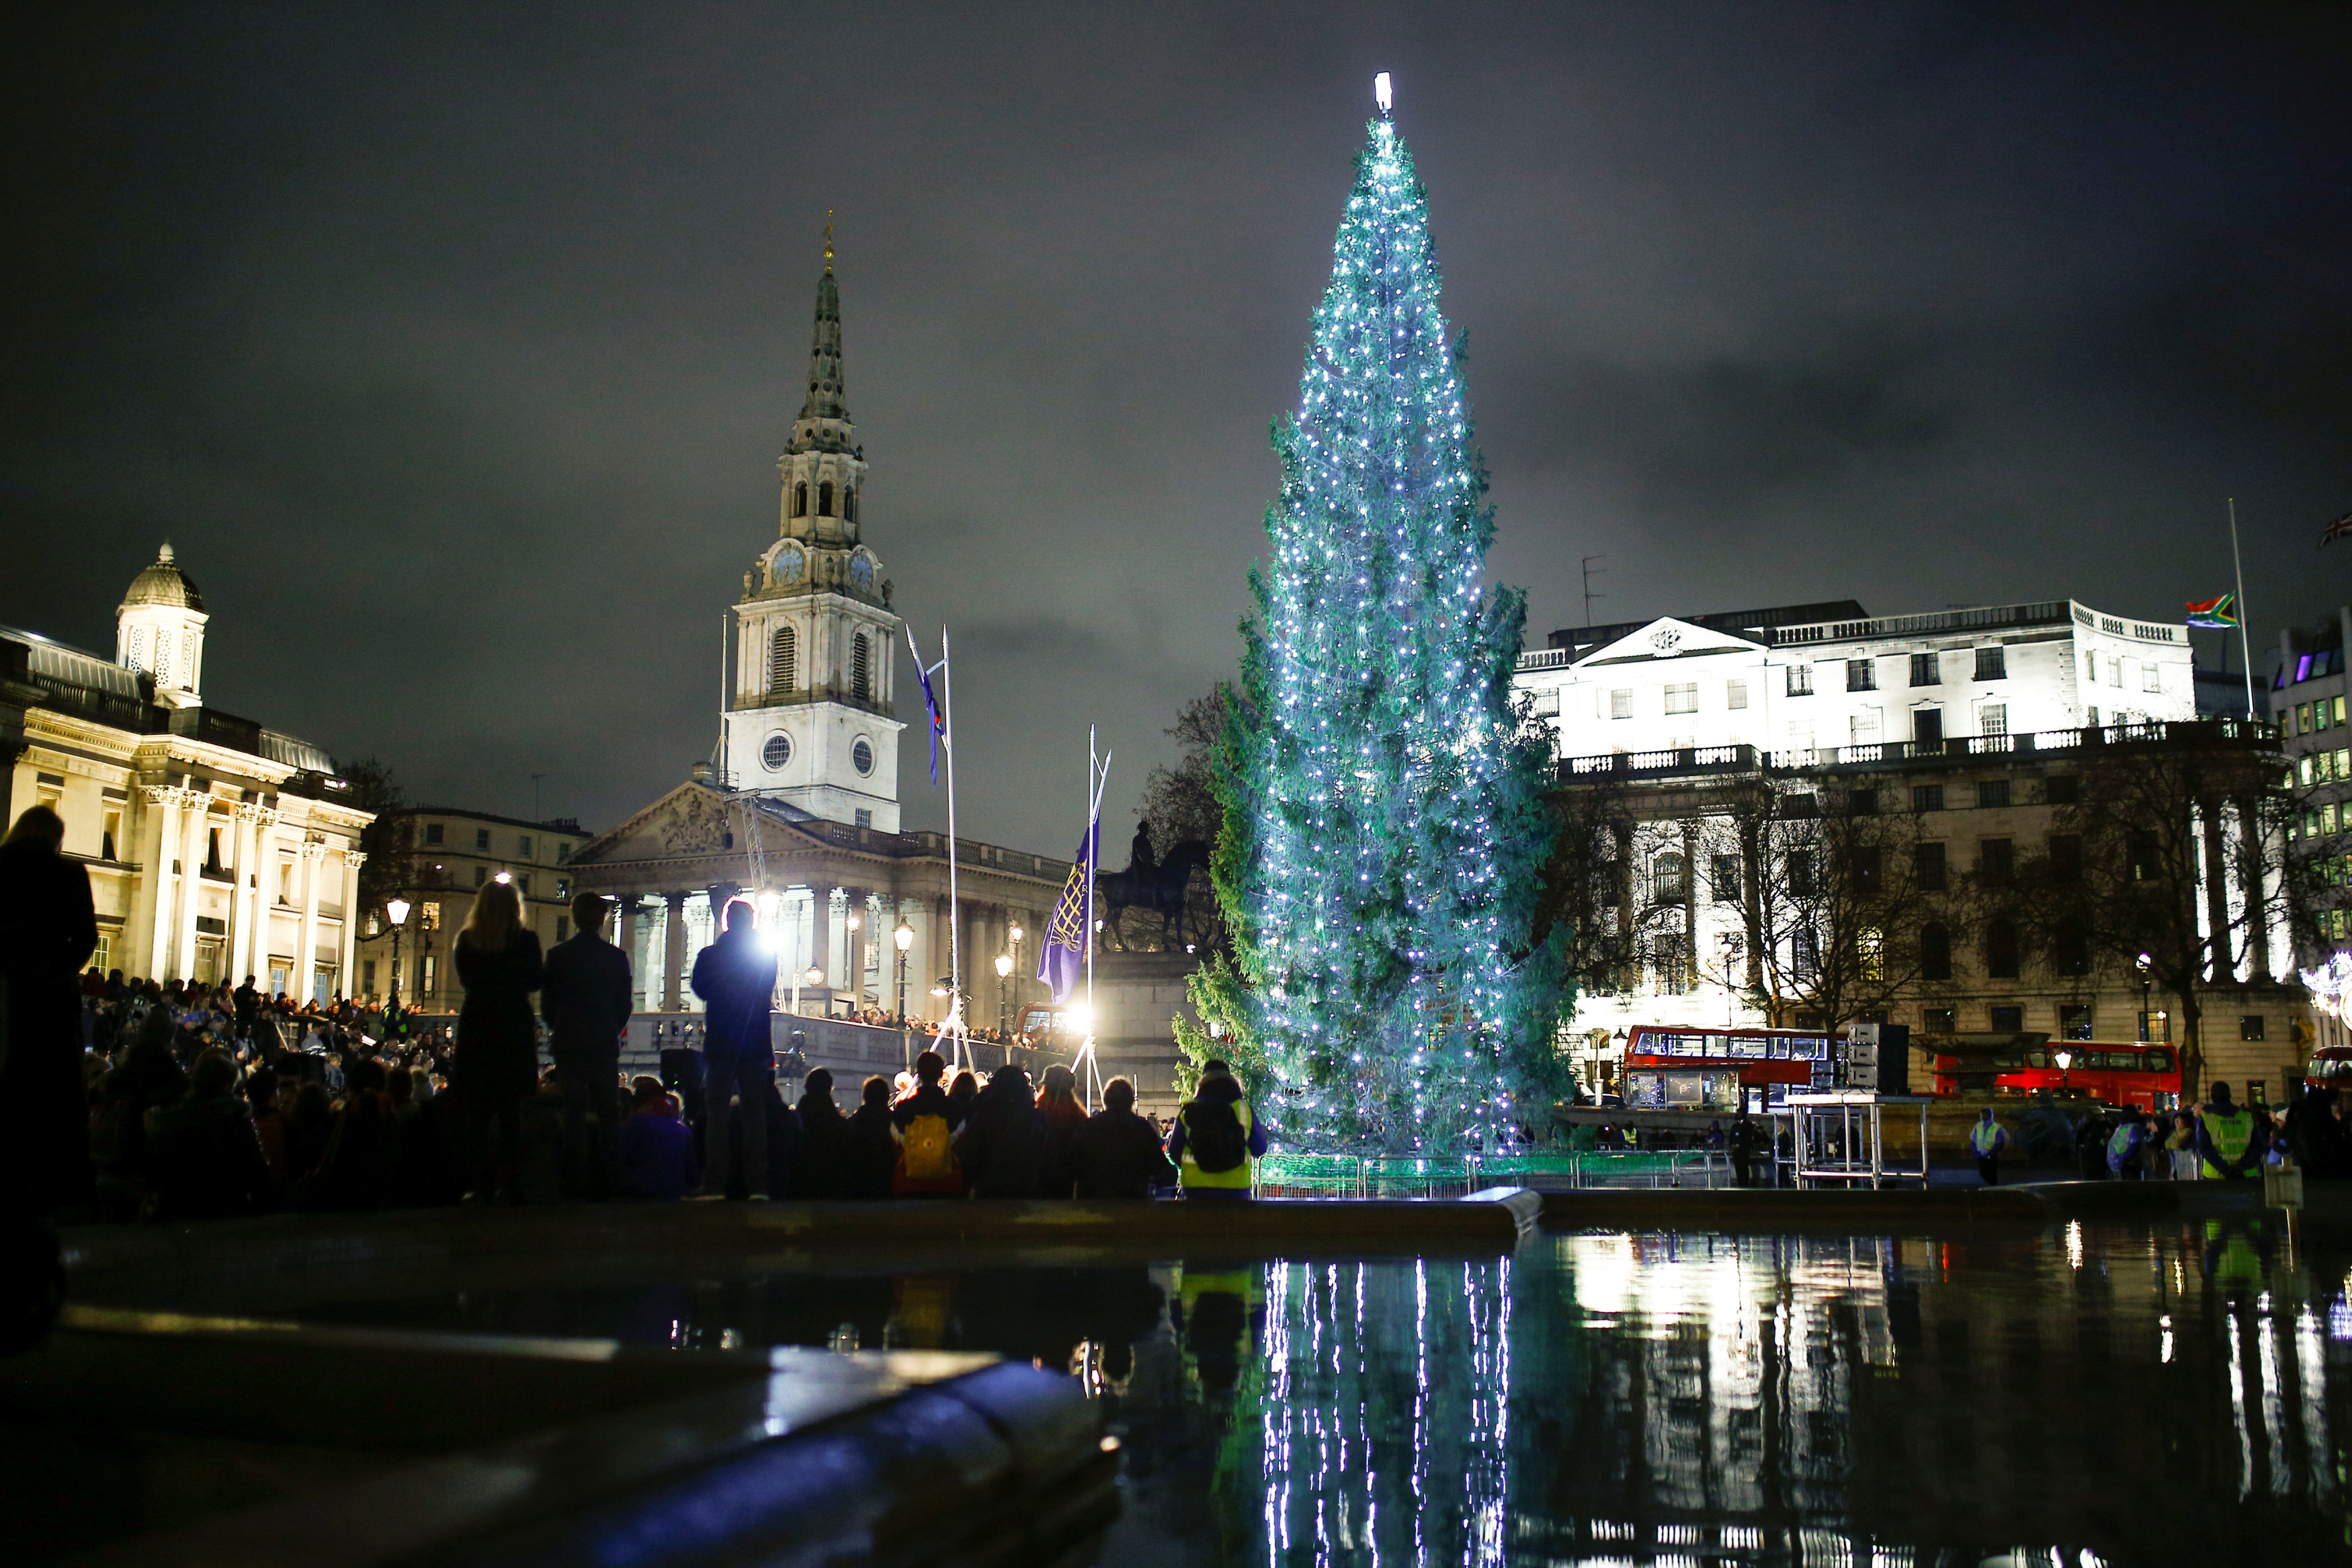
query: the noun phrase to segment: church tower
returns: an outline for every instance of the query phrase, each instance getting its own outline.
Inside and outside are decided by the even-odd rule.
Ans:
[[[824,272],[819,282],[806,398],[779,465],[782,488],[780,538],[756,559],[735,610],[737,632],[726,733],[726,768],[734,788],[779,800],[823,820],[898,831],[897,758],[900,722],[894,718],[895,649],[903,623],[889,609],[891,586],[862,537],[866,463],[845,402],[840,313],[828,223]]]
[[[137,575],[118,609],[117,664],[147,673],[153,677],[156,703],[175,707],[200,707],[205,627],[208,618],[194,582],[176,566],[173,546],[163,543],[157,560]]]

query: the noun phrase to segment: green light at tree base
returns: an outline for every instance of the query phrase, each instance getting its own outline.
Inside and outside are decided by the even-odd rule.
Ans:
[[[1560,939],[1528,944],[1538,876],[1553,831],[1541,799],[1551,750],[1546,735],[1513,708],[1509,684],[1524,622],[1522,595],[1482,580],[1495,521],[1465,403],[1461,346],[1448,338],[1423,188],[1392,120],[1374,119],[1336,238],[1334,272],[1314,319],[1297,413],[1276,430],[1283,489],[1267,519],[1271,562],[1250,579],[1258,613],[1244,628],[1244,701],[1234,704],[1217,779],[1227,820],[1215,874],[1235,952],[1195,978],[1196,1000],[1225,1037],[1187,1044],[1229,1057],[1259,1084],[1262,1112],[1286,1147],[1451,1151],[1474,1144],[1492,1148],[1560,1087],[1551,1037],[1565,1003]]]

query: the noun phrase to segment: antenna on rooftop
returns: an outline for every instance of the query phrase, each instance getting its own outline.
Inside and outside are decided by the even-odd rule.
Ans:
[[[1603,554],[1582,557],[1580,562],[1584,612],[1583,621],[1586,627],[1594,624],[1591,605],[1595,599],[1605,598],[1606,594],[1595,593],[1591,587],[1591,578],[1596,573],[1591,562],[1606,559]],[[1600,574],[1606,575],[1607,568],[1600,569]]]

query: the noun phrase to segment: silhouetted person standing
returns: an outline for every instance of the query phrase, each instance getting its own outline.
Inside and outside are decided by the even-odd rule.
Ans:
[[[467,1186],[478,1201],[497,1197],[519,1201],[521,1151],[520,1109],[522,1101],[535,1092],[537,1076],[536,1021],[530,998],[542,985],[543,962],[537,935],[522,927],[520,897],[511,883],[493,882],[480,890],[455,945],[457,971],[465,991],[449,1082],[467,1122]]]
[[[739,899],[727,904],[725,928],[719,939],[698,955],[692,975],[692,989],[706,1002],[707,1022],[704,1050],[707,1116],[704,1197],[724,1197],[740,1153],[742,1183],[753,1197],[767,1197],[770,1186],[766,1112],[772,1065],[771,1019],[776,973],[775,955],[757,938],[751,905]],[[740,1141],[730,1130],[727,1111],[730,1097],[739,1104]]]
[[[1165,1157],[1155,1124],[1133,1111],[1134,1089],[1128,1078],[1115,1077],[1103,1086],[1103,1110],[1077,1125],[1071,1133],[1066,1159],[1077,1198],[1149,1198],[1151,1186],[1174,1185],[1179,1176],[1176,1167]]]
[[[804,1092],[797,1108],[803,1133],[793,1192],[796,1197],[810,1199],[843,1199],[852,1197],[852,1126],[833,1099],[833,1077],[828,1070],[821,1067],[809,1071],[804,1080]]]
[[[540,1006],[551,1033],[551,1052],[558,1068],[562,1096],[564,1183],[568,1195],[604,1201],[616,1186],[620,1111],[619,1053],[631,1010],[631,972],[627,956],[602,936],[611,902],[599,895],[583,892],[570,904],[577,934],[549,950]]]
[[[81,1047],[79,988],[81,968],[97,946],[94,907],[87,872],[60,853],[65,824],[48,806],[34,806],[21,814],[0,846],[0,970],[7,979],[5,1068],[0,1071],[0,1206],[19,1214],[45,1219],[63,1205],[87,1202],[90,1193],[88,1114]]]

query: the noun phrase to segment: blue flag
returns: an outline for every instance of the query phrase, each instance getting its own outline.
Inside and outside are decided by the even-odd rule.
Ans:
[[[939,746],[944,731],[944,723],[929,673],[918,650],[914,661],[929,718],[930,779],[935,786],[939,781]]]
[[[1037,978],[1050,985],[1055,1007],[1064,1005],[1076,987],[1083,973],[1090,931],[1093,883],[1099,836],[1099,820],[1091,822],[1078,847],[1070,876],[1051,917],[1043,947]]]

